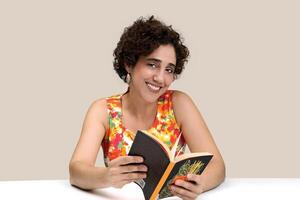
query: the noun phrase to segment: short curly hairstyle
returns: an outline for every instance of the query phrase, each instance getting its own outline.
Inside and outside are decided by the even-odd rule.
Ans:
[[[123,33],[121,36],[116,48],[113,53],[114,58],[113,65],[115,70],[123,81],[126,82],[127,72],[125,68],[125,64],[129,66],[135,66],[140,56],[146,56],[150,54],[161,45],[165,45],[170,44],[174,47],[176,55],[176,65],[174,73],[175,78],[181,73],[187,60],[189,56],[189,51],[187,47],[183,44],[183,40],[180,35],[172,27],[172,25],[168,26],[162,22],[154,18],[153,14],[152,16],[147,19],[141,17],[134,22],[131,26],[125,28]]]

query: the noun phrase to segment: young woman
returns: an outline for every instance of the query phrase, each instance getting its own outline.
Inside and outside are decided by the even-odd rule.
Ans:
[[[149,19],[141,18],[125,29],[114,52],[114,68],[117,73],[128,85],[128,90],[123,94],[116,95],[106,98],[95,100],[89,108],[84,121],[80,138],[69,165],[71,184],[84,189],[90,189],[110,187],[119,187],[136,180],[147,177],[147,167],[143,164],[143,158],[136,156],[127,156],[137,130],[146,130],[160,139],[171,148],[179,135],[182,131],[182,137],[179,145],[183,147],[187,144],[191,152],[211,152],[214,156],[202,175],[188,174],[188,181],[177,180],[171,188],[173,194],[183,199],[194,199],[201,193],[217,186],[225,179],[225,166],[221,155],[199,111],[189,96],[183,92],[168,89],[182,71],[189,55],[188,49],[182,42],[180,35],[169,26],[151,16]],[[103,149],[106,167],[96,167],[95,162],[101,144]]]

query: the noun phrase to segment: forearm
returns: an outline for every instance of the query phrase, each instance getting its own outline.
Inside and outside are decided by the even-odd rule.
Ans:
[[[102,188],[109,187],[109,184],[107,179],[105,175],[107,174],[107,168],[105,167],[97,167],[88,165],[84,163],[79,162],[75,162],[71,164],[70,164],[69,168],[70,178],[70,183],[73,185],[83,189],[89,190],[98,188]]]
[[[223,160],[219,161],[215,160],[212,160],[211,164],[210,162],[209,164],[201,176],[203,181],[204,191],[207,191],[212,189],[216,187],[222,183],[224,181],[225,177],[225,166]]]

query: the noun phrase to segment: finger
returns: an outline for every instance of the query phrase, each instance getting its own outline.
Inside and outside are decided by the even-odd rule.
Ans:
[[[194,193],[198,193],[199,189],[198,190],[198,185],[190,182],[189,181],[177,180],[175,183],[175,185],[186,189],[187,190],[188,190]]]
[[[145,165],[141,165],[133,164],[135,165],[130,164],[128,165],[126,165],[120,166],[120,173],[138,172],[145,172],[147,171],[147,167]]]
[[[196,190],[192,190],[195,191],[196,191],[197,194],[199,194],[203,192],[204,190],[203,182],[204,182],[201,175],[193,174],[188,174],[187,177],[188,181],[193,183],[195,184],[192,184],[196,186]]]
[[[171,191],[171,193],[175,196],[177,196],[183,200],[193,200],[193,199],[182,195],[174,191]]]
[[[170,187],[172,191],[177,193],[179,195],[185,198],[195,199],[197,196],[197,194],[186,189],[179,186],[173,185]]]
[[[179,194],[174,191],[171,190],[171,192],[174,196],[178,196],[179,198],[184,199],[184,197],[183,196]]]
[[[139,156],[121,156],[117,158],[112,160],[109,162],[109,166],[117,166],[135,163],[141,163],[143,162],[143,158]]]
[[[119,180],[123,181],[124,180],[128,181],[132,181],[140,179],[143,179],[147,177],[147,174],[146,173],[138,172],[133,173],[135,172],[131,173],[125,173],[121,174],[117,177],[119,177]]]
[[[196,184],[200,184],[201,180],[201,176],[196,174],[188,174],[187,177],[188,181],[195,182]]]
[[[122,185],[125,181],[126,183],[134,181],[141,179],[143,179],[147,177],[146,173],[128,173],[126,174],[122,174],[114,175],[110,177],[110,182],[111,180],[112,185],[116,186],[117,185]]]

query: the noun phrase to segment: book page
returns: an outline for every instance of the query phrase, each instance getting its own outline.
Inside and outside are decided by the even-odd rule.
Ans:
[[[170,156],[170,160],[173,161],[174,161],[177,155],[175,155],[176,153],[177,147],[179,142],[182,135],[182,131],[178,137],[177,137],[176,141],[171,150]]]
[[[175,156],[174,162],[177,162],[187,159],[194,157],[208,156],[212,156],[212,154],[208,152],[195,152],[193,153],[187,153],[180,155],[176,157]]]

